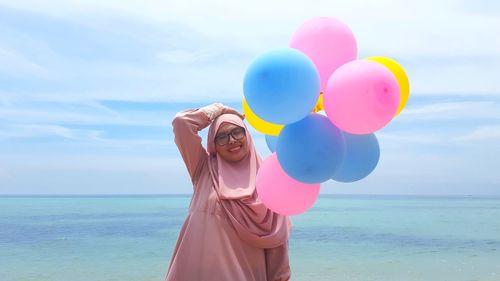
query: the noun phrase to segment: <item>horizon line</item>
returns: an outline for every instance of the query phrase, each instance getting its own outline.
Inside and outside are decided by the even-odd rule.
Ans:
[[[34,193],[29,194],[0,194],[0,197],[147,197],[151,196],[162,197],[162,196],[169,197],[173,196],[186,197],[190,197],[194,194],[190,193],[118,193],[80,193],[76,194],[58,193],[39,193],[41,194]],[[365,193],[361,194],[351,193],[327,193],[325,194],[319,194],[318,198],[319,197],[329,197],[340,196],[338,197],[347,196],[353,197],[380,196],[394,196],[419,197],[488,197],[496,197],[500,198],[500,194],[399,194],[395,193],[391,194],[379,193]]]

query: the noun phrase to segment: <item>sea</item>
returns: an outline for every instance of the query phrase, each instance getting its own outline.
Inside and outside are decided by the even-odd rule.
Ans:
[[[305,213],[291,217],[294,227],[289,240],[289,253],[293,280],[306,281],[356,280],[361,281],[411,281],[415,280],[436,281],[500,281],[500,197],[450,196],[354,195],[321,195],[314,206]],[[0,281],[160,281],[164,280],[173,249],[190,202],[190,195],[115,195],[31,196],[0,196]]]

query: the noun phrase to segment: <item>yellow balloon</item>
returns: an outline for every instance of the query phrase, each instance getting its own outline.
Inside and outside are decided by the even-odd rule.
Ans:
[[[316,113],[317,112],[322,111],[324,110],[323,97],[323,92],[321,92],[318,99],[317,103],[312,111]]]
[[[400,89],[400,101],[398,109],[395,116],[397,116],[403,109],[408,101],[410,90],[409,80],[403,68],[400,64],[393,60],[386,57],[376,56],[374,57],[370,57],[366,59],[380,63],[389,69],[393,74],[396,78]]]
[[[267,135],[278,136],[281,130],[284,126],[285,125],[279,124],[274,124],[266,121],[257,116],[251,109],[244,98],[243,99],[243,110],[245,117],[246,120],[248,120],[249,124],[258,131]]]

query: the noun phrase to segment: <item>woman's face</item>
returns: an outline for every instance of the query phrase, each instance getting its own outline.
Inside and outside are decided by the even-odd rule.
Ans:
[[[237,162],[241,160],[246,157],[249,152],[248,144],[246,135],[247,133],[244,128],[230,123],[222,123],[218,129],[215,138],[215,146],[217,154],[223,159],[229,162]]]

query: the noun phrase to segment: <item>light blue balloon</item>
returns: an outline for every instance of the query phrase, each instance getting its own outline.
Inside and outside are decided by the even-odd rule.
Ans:
[[[278,139],[276,151],[278,159],[284,171],[291,177],[303,183],[320,183],[331,179],[343,160],[345,152],[345,146],[343,137],[340,130],[330,122],[328,118],[322,115],[314,113],[310,113],[307,117],[297,122],[285,126],[281,131]]]
[[[278,138],[278,136],[265,135],[265,138],[268,149],[273,153],[276,151],[276,146]]]
[[[374,133],[362,135],[351,134],[346,132],[342,132],[345,140],[346,152],[344,160],[332,178],[333,180],[341,182],[352,182],[360,180],[369,175],[376,167],[378,163],[380,155],[380,150],[378,141]]]
[[[255,114],[265,121],[276,124],[289,124],[300,120],[308,115],[313,109],[319,97],[320,91],[320,78],[315,66],[312,62],[306,55],[295,49],[289,48],[283,48],[270,51],[260,55],[254,60],[247,70],[244,79],[244,95],[249,106]]]

